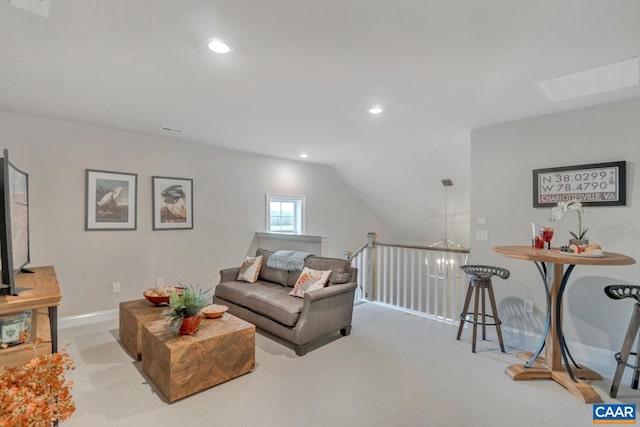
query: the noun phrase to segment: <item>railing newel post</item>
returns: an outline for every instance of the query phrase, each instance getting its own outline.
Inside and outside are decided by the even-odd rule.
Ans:
[[[367,269],[365,285],[365,293],[364,297],[366,300],[369,296],[375,301],[377,297],[375,294],[375,275],[377,259],[376,254],[376,245],[377,233],[373,232],[369,232],[367,235],[368,242],[367,243]]]

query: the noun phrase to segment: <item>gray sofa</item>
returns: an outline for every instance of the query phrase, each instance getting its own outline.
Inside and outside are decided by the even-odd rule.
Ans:
[[[302,298],[289,295],[301,272],[276,269],[267,266],[268,258],[276,251],[257,249],[256,256],[263,255],[263,265],[255,284],[236,280],[239,267],[220,270],[220,282],[215,288],[214,303],[228,306],[230,313],[251,323],[264,330],[293,344],[297,355],[302,356],[308,351],[308,343],[339,330],[344,337],[350,334],[356,285],[357,269],[350,267],[349,262],[345,260],[315,256],[307,257],[304,263],[306,267],[316,270],[332,270],[327,287],[306,292]]]

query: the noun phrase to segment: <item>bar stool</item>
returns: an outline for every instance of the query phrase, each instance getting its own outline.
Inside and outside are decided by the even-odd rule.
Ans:
[[[501,322],[498,316],[494,294],[491,279],[494,275],[502,279],[506,279],[510,276],[510,272],[503,268],[491,266],[479,265],[464,265],[460,267],[464,272],[470,276],[470,280],[463,309],[460,318],[457,340],[459,340],[463,329],[464,323],[468,322],[473,324],[472,347],[472,352],[476,353],[476,346],[477,326],[482,324],[482,339],[486,341],[486,325],[495,325],[500,346],[502,352],[505,352],[500,326]],[[490,304],[491,304],[492,314],[486,314],[485,293],[488,292]],[[471,299],[475,289],[474,309],[472,312],[468,312]],[[482,302],[481,312],[479,312],[479,298],[481,294]],[[493,323],[487,322],[487,317],[493,319]],[[477,320],[480,313],[481,321]],[[467,317],[474,315],[472,320]]]
[[[617,367],[614,376],[610,392],[610,397],[615,398],[617,395],[625,366],[634,369],[634,373],[631,386],[634,389],[638,390],[638,385],[640,373],[640,362],[638,355],[640,352],[640,341],[638,341],[638,347],[636,352],[630,352],[640,327],[640,285],[609,285],[604,288],[605,294],[610,298],[618,300],[628,298],[634,298],[636,302],[623,343],[621,351],[615,354],[615,358],[617,362]],[[629,355],[636,356],[636,365],[628,363]]]

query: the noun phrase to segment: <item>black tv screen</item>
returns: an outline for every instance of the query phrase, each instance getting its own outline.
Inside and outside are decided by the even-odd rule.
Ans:
[[[0,180],[2,184],[0,193],[0,249],[2,260],[1,266],[2,274],[2,294],[16,295],[15,280],[15,274],[20,272],[22,268],[30,262],[29,241],[29,209],[28,186],[28,174],[14,166],[8,159],[8,150],[4,149],[1,163]]]

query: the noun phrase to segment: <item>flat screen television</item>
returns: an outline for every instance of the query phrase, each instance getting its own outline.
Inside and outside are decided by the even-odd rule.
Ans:
[[[15,275],[24,271],[23,269],[30,261],[29,238],[29,208],[28,185],[28,174],[14,166],[9,160],[8,149],[3,149],[3,157],[0,161],[0,245],[2,286],[0,284],[0,295],[17,295],[17,290],[15,284]]]

